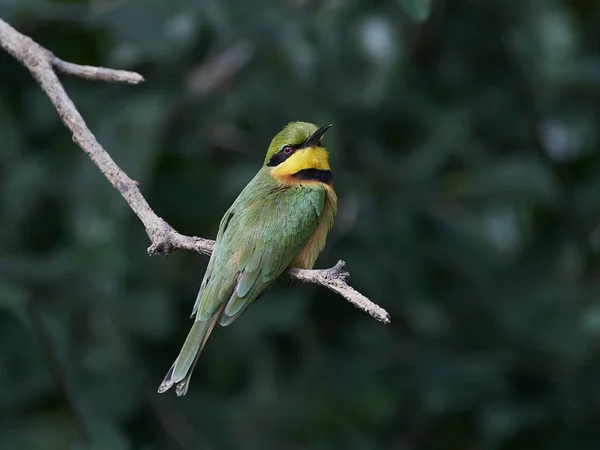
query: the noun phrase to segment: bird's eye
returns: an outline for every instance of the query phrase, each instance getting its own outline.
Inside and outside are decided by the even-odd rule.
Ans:
[[[293,148],[291,146],[287,145],[282,148],[282,150],[283,154],[287,155],[291,155],[293,151]]]

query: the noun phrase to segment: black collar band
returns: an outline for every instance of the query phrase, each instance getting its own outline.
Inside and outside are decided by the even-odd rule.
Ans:
[[[297,172],[291,176],[297,179],[309,181],[317,181],[329,184],[333,182],[333,176],[331,170],[326,170],[310,168],[311,169],[304,169]]]

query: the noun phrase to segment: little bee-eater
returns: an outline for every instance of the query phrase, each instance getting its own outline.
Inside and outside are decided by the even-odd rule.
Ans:
[[[158,389],[161,394],[176,384],[176,393],[180,396],[187,392],[191,376],[199,355],[216,323],[226,326],[235,321],[258,296],[289,266],[311,269],[324,246],[337,210],[337,198],[333,188],[333,179],[328,160],[328,153],[321,143],[321,138],[331,125],[320,127],[304,122],[291,122],[272,139],[262,167],[222,217],[213,251],[193,308],[194,323],[178,356]]]

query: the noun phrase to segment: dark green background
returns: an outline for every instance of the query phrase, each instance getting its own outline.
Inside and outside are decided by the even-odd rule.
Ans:
[[[281,281],[231,327],[217,329],[203,354],[186,398],[154,393],[191,326],[189,315],[208,258],[180,251],[165,259],[147,256],[148,239],[140,222],[71,138],[48,101],[26,70],[6,54],[0,54],[0,443],[1,449],[186,449],[583,450],[600,448],[600,305],[598,301],[600,258],[600,3],[595,0],[432,0],[430,19],[419,1],[315,0],[102,0],[86,1],[0,0],[0,16],[67,61],[140,71],[147,81],[139,86],[112,85],[62,77],[67,90],[103,146],[140,186],[155,211],[182,233],[214,238],[222,214],[259,167],[270,138],[291,119],[335,124],[326,137],[340,201],[338,218],[318,267],[330,267],[340,258],[347,260],[352,285],[390,312],[393,324],[383,325],[323,288]]]

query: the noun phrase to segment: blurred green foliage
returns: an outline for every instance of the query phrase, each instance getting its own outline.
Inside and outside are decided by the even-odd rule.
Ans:
[[[335,124],[327,136],[340,202],[339,216],[318,266],[327,268],[341,258],[347,261],[354,286],[392,313],[392,325],[384,326],[324,289],[280,281],[232,327],[217,329],[204,352],[186,398],[154,393],[190,327],[189,314],[208,258],[179,252],[165,259],[147,257],[148,240],[141,224],[69,135],[44,95],[24,69],[6,54],[0,54],[0,443],[2,449],[218,449],[561,450],[600,449],[599,263],[600,237],[600,123],[600,3],[592,0],[346,1],[88,0],[0,0],[0,16],[67,61],[140,71],[148,81],[139,86],[119,86],[64,78],[64,84],[92,130],[122,168],[138,181],[154,210],[182,233],[214,238],[221,215],[259,167],[271,136],[292,119]]]

